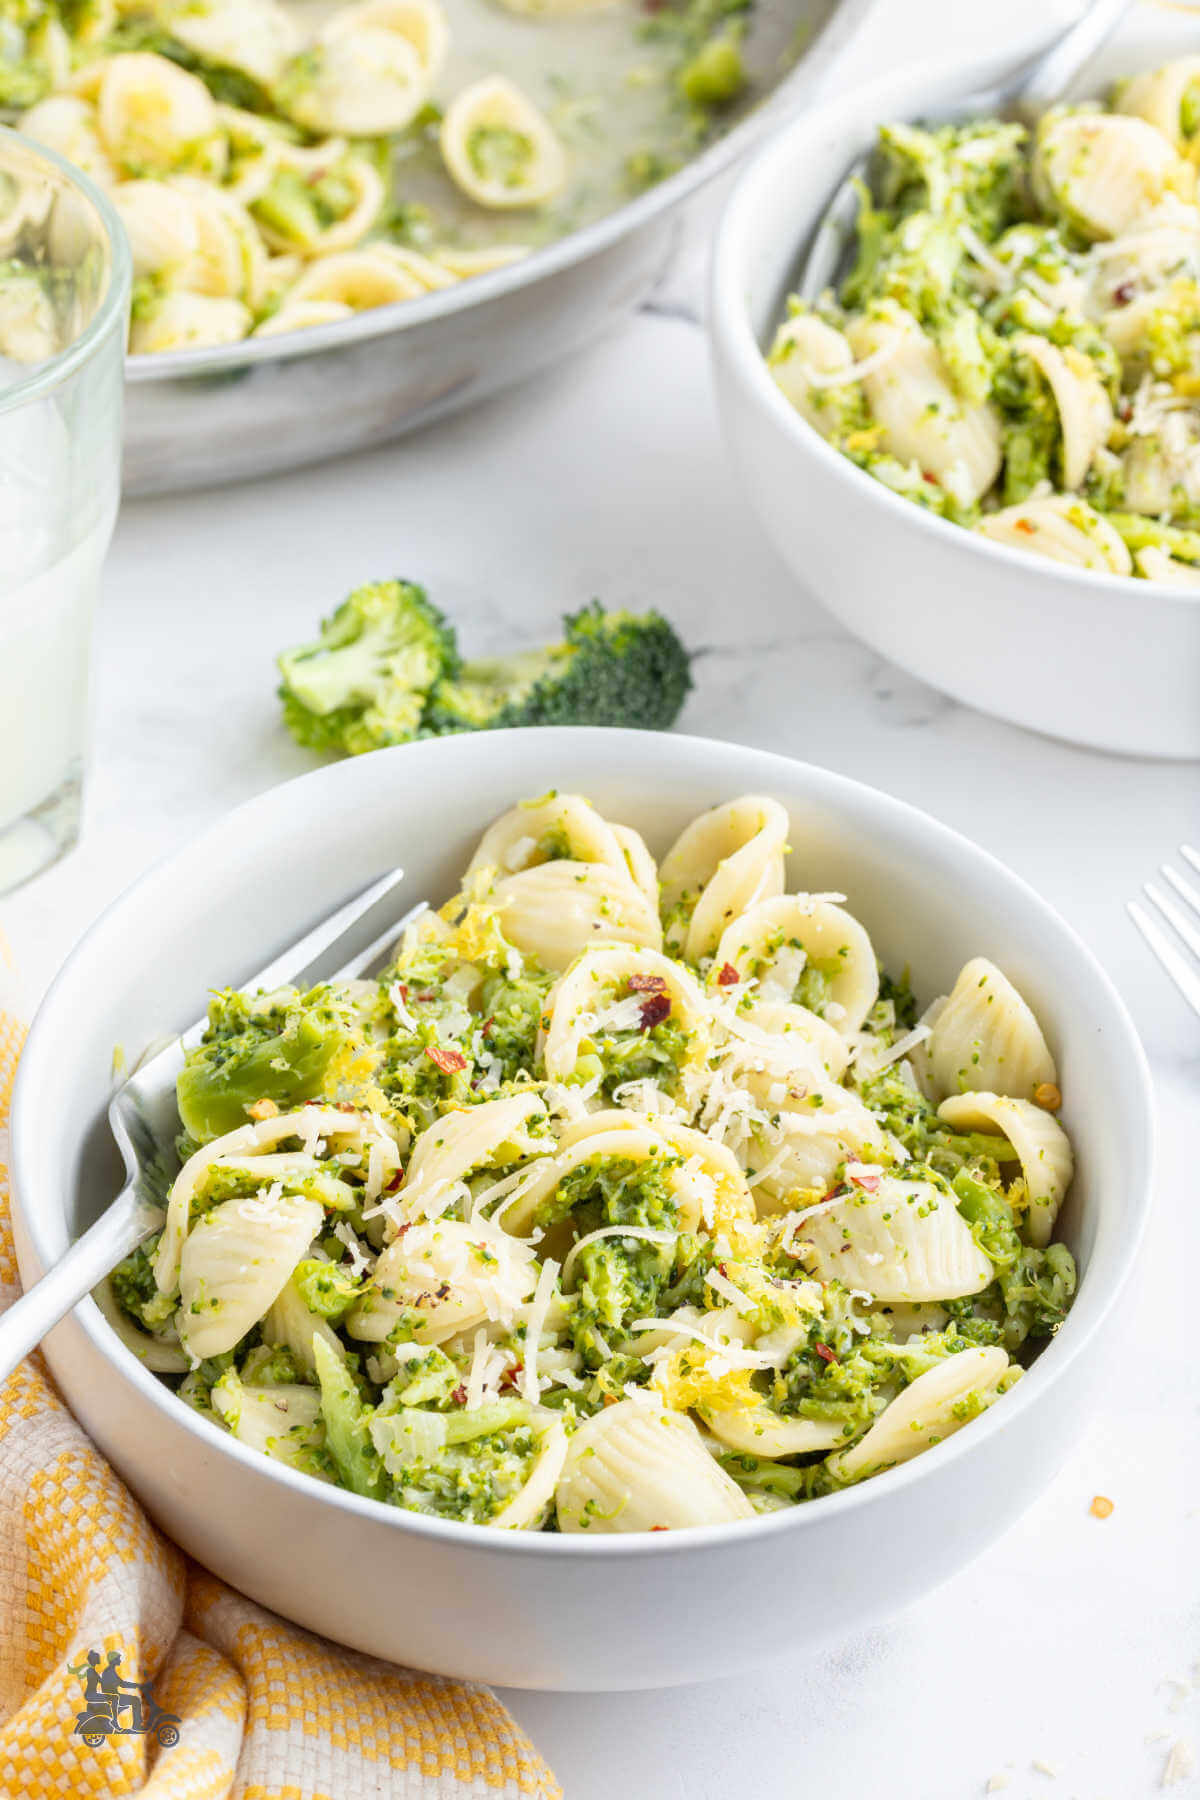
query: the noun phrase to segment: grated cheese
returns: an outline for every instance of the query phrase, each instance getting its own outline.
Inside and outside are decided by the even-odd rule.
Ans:
[[[1191,1744],[1180,1738],[1172,1744],[1164,1765],[1160,1785],[1164,1788],[1179,1784],[1189,1779],[1195,1769],[1195,1757]]]
[[[879,348],[858,362],[852,362],[839,369],[831,371],[819,371],[807,364],[803,365],[804,380],[812,387],[819,390],[836,388],[856,382],[886,366],[899,352],[905,343],[904,334],[897,331]]]
[[[560,1266],[552,1259],[548,1259],[542,1264],[533,1297],[529,1304],[525,1322],[524,1359],[521,1381],[523,1397],[531,1404],[536,1404],[540,1398],[540,1387],[537,1370],[541,1334],[554,1298],[554,1283]]]
[[[743,1316],[754,1313],[756,1309],[755,1303],[727,1277],[718,1270],[710,1269],[705,1276],[705,1284],[719,1293],[738,1314]]]

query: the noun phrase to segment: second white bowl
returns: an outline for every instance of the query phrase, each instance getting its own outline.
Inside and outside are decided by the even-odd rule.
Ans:
[[[793,122],[751,163],[727,205],[715,246],[710,315],[718,399],[729,447],[765,529],[798,580],[853,632],[895,663],[961,701],[1009,721],[1095,748],[1161,757],[1200,757],[1200,594],[1139,580],[1072,570],[989,542],[902,499],[830,447],[793,409],[773,381],[764,359],[808,239],[851,161],[872,144],[881,122],[914,119],[969,92],[978,72],[959,63],[920,67],[875,83]]]
[[[335,764],[251,800],[141,879],[82,939],[42,1006],[21,1061],[12,1115],[13,1216],[24,1279],[52,1265],[119,1184],[105,1120],[114,1044],[131,1053],[197,1014],[209,986],[246,975],[397,858],[408,870],[403,902],[449,895],[483,827],[517,797],[556,788],[584,792],[604,811],[641,829],[658,855],[696,812],[747,791],[776,795],[791,815],[789,885],[844,892],[888,968],[906,966],[924,1000],[946,991],[970,954],[987,954],[1012,976],[1043,1022],[1060,1068],[1079,1169],[1062,1227],[1082,1272],[1075,1308],[1016,1389],[967,1429],[902,1467],[838,1495],[743,1524],[604,1539],[492,1530],[400,1511],[318,1482],[245,1446],[191,1410],[135,1359],[89,1299],[47,1339],[46,1358],[72,1409],[155,1517],[193,1556],[267,1606],[333,1638],[396,1661],[510,1685],[575,1689],[652,1687],[731,1674],[788,1647],[848,1635],[929,1589],[987,1546],[1041,1490],[1064,1458],[1103,1376],[1102,1351],[1149,1207],[1150,1107],[1144,1059],[1126,1012],[1100,968],[1064,922],[1020,880],[959,835],[890,797],[813,767],[731,744],[613,730],[542,729],[438,739]]]

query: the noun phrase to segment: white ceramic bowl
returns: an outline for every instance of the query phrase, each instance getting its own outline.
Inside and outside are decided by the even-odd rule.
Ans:
[[[905,1466],[840,1495],[744,1525],[595,1541],[545,1534],[508,1534],[415,1516],[316,1483],[243,1447],[192,1412],[127,1352],[89,1299],[49,1337],[45,1354],[72,1409],[162,1526],[194,1556],[263,1604],[335,1639],[394,1660],[452,1674],[539,1688],[610,1689],[663,1685],[730,1674],[789,1646],[848,1634],[918,1596],[981,1551],[1035,1498],[1063,1460],[1102,1374],[1102,1343],[1140,1239],[1150,1192],[1151,1110],[1144,1059],[1129,1019],[1103,972],[1065,923],[1021,881],[956,833],[887,796],[827,772],[762,752],[680,736],[583,729],[518,731],[421,743],[324,768],[247,803],[146,875],[97,921],[71,956],[38,1013],[21,1062],[11,1120],[18,1260],[27,1281],[49,1266],[116,1187],[104,1118],[114,1044],[132,1052],[198,1013],[207,987],[237,980],[397,858],[408,868],[404,899],[448,896],[483,826],[516,798],[554,787],[585,792],[605,811],[642,829],[658,854],[695,812],[748,790],[775,794],[791,812],[792,885],[845,892],[889,967],[910,966],[920,995],[944,992],[969,954],[994,957],[1031,1000],[1059,1060],[1079,1169],[1064,1227],[1083,1274],[1075,1310],[1014,1392],[969,1428]]]
[[[873,143],[879,123],[920,117],[971,92],[979,71],[960,62],[930,66],[918,64],[795,120],[749,165],[723,214],[714,252],[710,320],[719,405],[729,447],[765,529],[798,580],[852,631],[897,664],[963,702],[1024,726],[1097,748],[1163,757],[1200,757],[1200,593],[1126,578],[1081,572],[989,542],[902,499],[833,450],[784,399],[763,361],[808,239],[849,163]]]

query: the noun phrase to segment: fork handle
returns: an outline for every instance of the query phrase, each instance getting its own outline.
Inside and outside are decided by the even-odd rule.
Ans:
[[[131,1182],[87,1231],[74,1242],[62,1258],[0,1316],[0,1380],[6,1379],[52,1328],[161,1223],[161,1213],[139,1200]]]

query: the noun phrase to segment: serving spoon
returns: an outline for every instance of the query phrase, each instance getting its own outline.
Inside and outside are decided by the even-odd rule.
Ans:
[[[162,1190],[172,1143],[180,1124],[176,1103],[176,1083],[189,1051],[200,1043],[207,1027],[206,1016],[144,1061],[114,1094],[108,1110],[110,1126],[124,1162],[127,1179],[122,1191],[63,1257],[0,1316],[0,1380],[6,1378],[51,1329],[163,1223]],[[423,900],[391,924],[360,951],[330,971],[327,965],[340,943],[400,884],[404,871],[395,867],[366,887],[266,965],[241,989],[246,996],[271,992],[284,985],[309,986],[321,979],[349,980],[362,977],[383,964],[400,931],[428,908]]]
[[[984,115],[1003,110],[1031,124],[1059,98],[1095,53],[1104,45],[1131,7],[1134,0],[1092,0],[1082,16],[1050,48],[1000,84],[964,97],[943,111],[946,119],[972,114]],[[794,289],[801,301],[810,306],[845,273],[850,257],[861,192],[873,153],[867,150],[853,160],[815,228]]]

